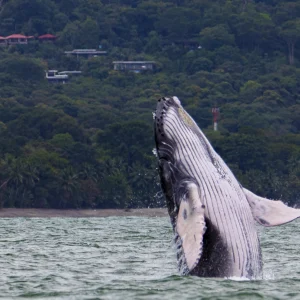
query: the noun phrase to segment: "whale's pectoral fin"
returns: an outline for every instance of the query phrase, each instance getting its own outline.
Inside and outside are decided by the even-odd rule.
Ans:
[[[191,181],[187,181],[184,185],[184,192],[180,193],[179,204],[179,210],[177,218],[176,227],[176,231],[181,239],[183,251],[185,258],[187,266],[190,271],[196,266],[200,259],[203,251],[203,236],[205,232],[206,228],[204,215],[204,211],[205,207],[200,197],[200,193],[198,187],[195,183]]]
[[[281,225],[292,221],[300,216],[300,209],[296,209],[286,206],[283,202],[270,200],[256,195],[248,190],[244,188],[243,190],[247,198],[249,204],[251,208],[253,216],[258,223],[264,226],[272,226]]]

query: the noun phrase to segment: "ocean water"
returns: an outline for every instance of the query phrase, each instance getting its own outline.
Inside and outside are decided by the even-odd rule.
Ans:
[[[121,299],[285,299],[300,299],[300,220],[278,227],[261,229],[260,234],[264,260],[264,280],[255,280],[198,278],[190,276],[178,276],[176,264],[175,251],[172,241],[172,232],[168,218],[128,217],[111,217],[107,218],[6,218],[0,219],[0,298],[5,299]]]

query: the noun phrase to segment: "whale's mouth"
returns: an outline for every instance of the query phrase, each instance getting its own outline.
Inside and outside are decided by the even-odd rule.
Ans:
[[[164,159],[168,161],[173,161],[173,157],[175,145],[173,140],[169,138],[166,129],[166,120],[172,109],[176,114],[180,106],[180,100],[176,97],[165,97],[158,99],[156,110],[154,114],[154,130],[155,134],[156,152],[158,159]]]
[[[178,141],[178,132],[184,132],[194,134],[197,130],[197,126],[193,119],[189,115],[183,108],[179,99],[175,96],[171,97],[163,97],[158,99],[157,106],[156,110],[154,114],[155,136],[156,144],[157,148],[158,148],[167,141],[172,142]]]
[[[159,145],[166,137],[166,133],[164,128],[165,122],[166,117],[169,110],[169,109],[173,107],[173,108],[178,109],[181,105],[179,99],[176,97],[163,97],[159,99],[158,99],[154,120],[155,127],[155,131],[156,145],[159,146]]]
[[[154,114],[154,128],[156,148],[156,154],[158,161],[159,173],[161,177],[162,188],[166,196],[167,193],[167,204],[170,216],[171,216],[173,226],[174,228],[175,219],[177,215],[178,205],[173,197],[174,193],[173,189],[174,185],[178,178],[182,176],[182,172],[177,164],[174,154],[176,150],[176,142],[172,139],[168,137],[166,130],[168,125],[166,124],[168,116],[171,114],[171,110],[178,111],[180,104],[180,100],[176,97],[163,97],[159,99],[158,98],[156,110]]]

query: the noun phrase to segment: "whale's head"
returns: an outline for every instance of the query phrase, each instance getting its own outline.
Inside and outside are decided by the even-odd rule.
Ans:
[[[154,125],[155,129],[155,138],[157,150],[160,150],[159,157],[164,157],[163,151],[165,147],[166,142],[176,143],[176,135],[179,132],[175,132],[176,128],[180,128],[182,125],[182,121],[188,125],[192,125],[193,121],[182,107],[180,101],[177,97],[173,96],[174,97],[163,97],[159,99],[157,105],[155,115],[155,121]]]
[[[197,126],[193,120],[183,108],[180,101],[177,97],[173,96],[174,97],[163,97],[158,100],[155,113],[154,124],[156,150],[159,163],[159,171],[161,179],[162,187],[167,199],[167,203],[172,222],[176,216],[180,205],[180,199],[177,199],[181,189],[186,185],[186,182],[192,182],[196,184],[184,163],[185,159],[189,153],[187,153],[189,141],[195,134]]]
[[[175,234],[175,240],[179,250],[178,255],[179,266],[182,272],[190,273],[197,265],[201,256],[203,243],[202,241],[206,228],[204,217],[205,206],[201,200],[201,195],[198,183],[192,171],[189,161],[195,150],[195,145],[199,144],[203,151],[208,152],[205,148],[205,142],[201,143],[202,132],[193,120],[182,107],[178,97],[164,97],[158,100],[154,121],[155,138],[158,161],[159,171],[162,189],[166,197],[167,206]]]
[[[182,108],[180,101],[177,97],[164,97],[159,99],[158,98],[154,121],[154,125],[156,149],[159,165],[159,172],[161,179],[162,188],[166,196],[167,204],[172,223],[175,226],[177,212],[178,212],[180,203],[175,199],[175,185],[177,186],[177,181],[183,181],[186,176],[183,169],[179,166],[180,162],[176,155],[178,148],[178,143],[175,130],[180,127],[181,119],[180,111]]]
[[[209,149],[210,145],[207,139],[201,130],[189,114],[185,110],[182,106],[180,100],[175,96],[171,97],[161,97],[158,101],[155,113],[155,120],[154,124],[156,145],[158,153],[158,159],[163,158],[169,160],[174,157],[175,151],[170,151],[171,149],[176,150],[175,148],[180,146],[180,144],[184,144],[184,146],[191,144],[195,145],[197,142],[197,151],[202,151],[206,156],[210,156]],[[181,147],[185,155],[189,155],[196,149],[190,149],[190,153],[187,153],[188,149],[186,147]]]

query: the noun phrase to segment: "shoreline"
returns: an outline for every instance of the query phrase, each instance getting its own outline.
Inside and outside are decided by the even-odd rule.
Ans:
[[[68,209],[51,209],[17,208],[2,208],[0,211],[0,218],[15,218],[19,217],[36,218],[51,218],[56,217],[77,218],[98,217],[131,216],[159,217],[167,217],[168,213],[166,208],[153,208],[131,209]]]

